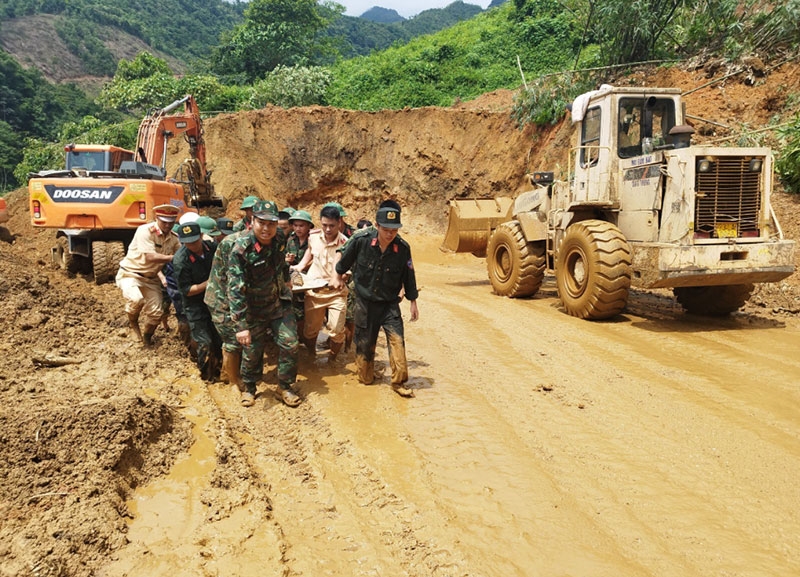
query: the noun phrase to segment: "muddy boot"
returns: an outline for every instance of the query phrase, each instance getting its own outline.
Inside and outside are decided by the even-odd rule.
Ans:
[[[153,336],[158,325],[157,323],[153,325],[146,325],[142,334],[142,340],[144,348],[149,349],[153,347]]]
[[[330,340],[330,350],[328,354],[328,362],[331,363],[335,362],[340,352],[344,345],[344,342],[337,343]]]
[[[306,347],[312,356],[316,356],[316,338],[307,338],[303,335],[300,335],[300,340]]]
[[[241,356],[241,351],[233,352],[222,350],[222,357],[223,355],[221,377],[222,381],[236,386],[241,392],[243,389],[240,372]]]
[[[142,342],[142,335],[139,324],[139,313],[129,312],[127,314],[130,327],[133,333],[136,337],[138,341]]]
[[[347,321],[345,324],[345,337],[344,350],[349,351],[352,344],[354,334],[354,330],[355,326],[353,321]]]
[[[192,340],[191,335],[191,329],[189,323],[184,321],[179,320],[178,327],[178,333],[181,341],[187,348],[187,349],[191,348],[191,344]]]
[[[162,315],[161,320],[161,325],[166,332],[170,332],[170,327],[168,321],[170,316],[170,312],[166,312]]]

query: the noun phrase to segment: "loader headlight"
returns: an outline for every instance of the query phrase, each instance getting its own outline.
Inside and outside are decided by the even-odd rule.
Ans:
[[[762,163],[763,165],[762,159],[758,158],[755,158],[750,160],[749,166],[749,170],[752,172],[761,172],[762,168]]]
[[[699,159],[697,167],[698,172],[702,173],[706,173],[711,171],[712,167],[712,160],[708,158]]]

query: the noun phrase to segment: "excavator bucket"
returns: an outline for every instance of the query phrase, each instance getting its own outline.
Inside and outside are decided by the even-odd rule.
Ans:
[[[506,197],[498,197],[491,199],[481,199],[453,200],[449,201],[449,216],[448,227],[443,245],[444,249],[454,252],[469,252],[479,257],[485,257],[490,234],[498,225],[511,219],[511,213],[513,205],[513,199]]]

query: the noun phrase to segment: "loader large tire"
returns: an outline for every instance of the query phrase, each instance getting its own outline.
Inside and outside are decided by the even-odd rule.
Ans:
[[[626,307],[631,281],[631,252],[627,241],[621,231],[613,224],[599,220],[587,220],[575,223],[568,228],[558,250],[556,272],[558,293],[567,313],[578,318],[593,320],[609,318],[618,314]]]
[[[112,282],[114,280],[118,272],[120,263],[126,255],[125,246],[122,241],[112,241],[108,243],[109,247],[108,255],[111,278]]]
[[[84,258],[79,255],[70,254],[69,249],[69,242],[66,236],[61,236],[56,239],[56,261],[60,268],[69,274],[74,275],[84,271],[85,265]]]
[[[749,298],[754,288],[754,284],[742,284],[738,285],[705,286],[701,287],[677,287],[673,289],[674,295],[685,311],[692,314],[707,316],[725,316],[741,308]]]
[[[113,278],[116,270],[112,273],[111,269],[116,266],[110,257],[110,243],[95,240],[92,244],[92,260],[94,281],[98,285],[104,284]]]
[[[487,266],[489,279],[495,293],[501,296],[516,297],[524,297],[534,295],[539,289],[543,280],[545,268],[545,243],[527,243],[517,221],[511,221],[499,225],[490,238],[487,250]]]

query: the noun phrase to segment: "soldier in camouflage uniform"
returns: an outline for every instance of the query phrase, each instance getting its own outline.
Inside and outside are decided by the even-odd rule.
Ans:
[[[292,224],[292,234],[288,237],[286,249],[286,261],[289,266],[290,274],[305,273],[308,267],[303,270],[299,266],[308,248],[308,242],[309,234],[314,225],[311,215],[306,210],[296,210],[288,221]],[[304,309],[305,291],[294,292],[292,301],[297,325],[298,337],[303,334],[304,321],[305,317]]]
[[[233,232],[234,223],[230,219],[222,218],[217,221],[218,227],[224,236],[220,241],[214,256],[212,266],[207,285],[204,300],[210,311],[212,320],[222,341],[222,354],[221,381],[236,385],[242,391],[242,386],[240,369],[242,354],[242,347],[236,338],[236,329],[230,317],[230,310],[228,298],[228,271],[230,255],[236,240],[243,232]]]
[[[244,347],[241,370],[245,390],[242,394],[242,406],[252,406],[255,400],[256,384],[262,375],[264,351],[270,330],[279,350],[278,363],[278,386],[275,396],[287,405],[293,407],[300,404],[301,399],[292,388],[297,374],[298,339],[295,319],[291,302],[291,289],[288,268],[285,258],[285,235],[277,228],[278,210],[274,202],[262,200],[253,207],[252,230],[241,235],[236,241],[231,252],[228,271],[228,297],[230,305],[230,316],[235,328],[237,341]]]
[[[248,196],[243,199],[240,209],[245,213],[242,219],[234,225],[234,232],[239,232],[245,230],[250,230],[252,225],[252,212],[253,206],[261,200],[256,196]]]

